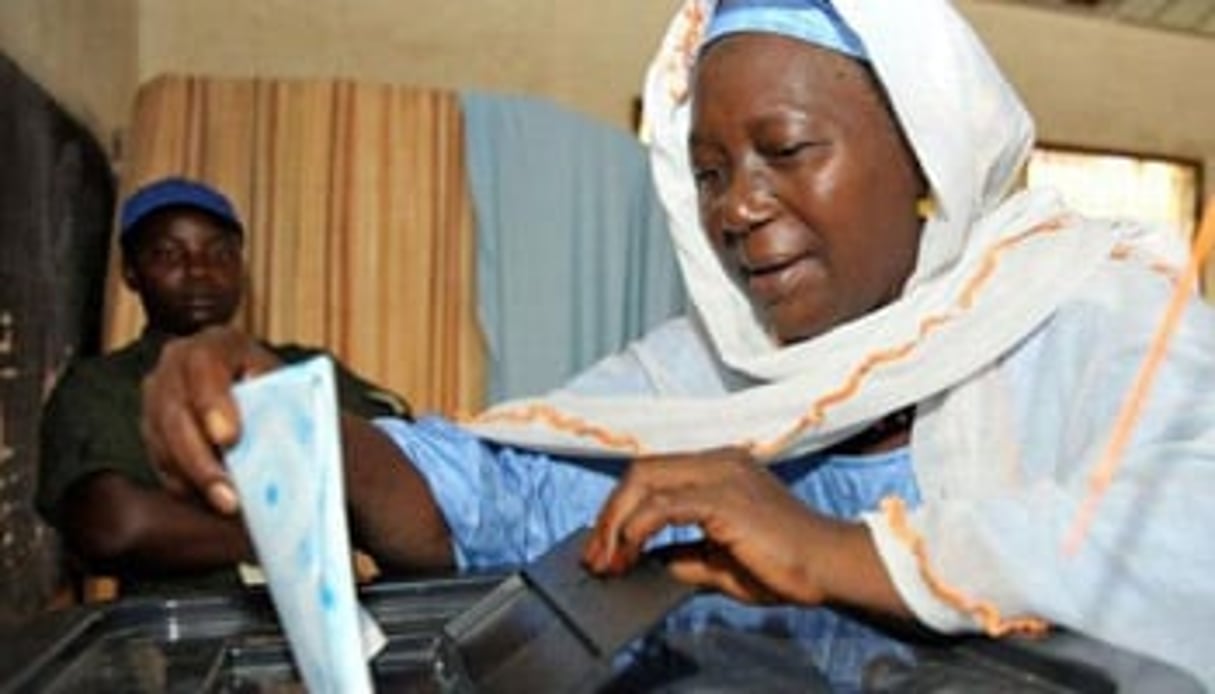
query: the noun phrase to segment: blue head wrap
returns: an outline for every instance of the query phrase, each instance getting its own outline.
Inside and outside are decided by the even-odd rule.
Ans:
[[[747,32],[756,32],[777,34],[827,48],[860,60],[868,60],[867,53],[858,35],[847,26],[828,0],[720,0],[705,34],[702,46],[728,34]]]

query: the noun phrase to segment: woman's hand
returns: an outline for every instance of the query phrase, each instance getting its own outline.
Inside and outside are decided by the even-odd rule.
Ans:
[[[700,454],[657,457],[636,460],[602,509],[583,557],[588,568],[599,573],[622,573],[636,562],[648,539],[668,525],[698,525],[705,535],[703,542],[668,549],[670,571],[682,581],[717,589],[738,599],[758,603],[784,602],[811,605],[834,601],[902,614],[907,612],[882,567],[866,528],[861,524],[834,520],[818,514],[794,497],[778,478],[740,449],[722,449]]]
[[[155,370],[144,380],[142,431],[151,460],[169,489],[178,493],[201,492],[218,512],[229,514],[237,512],[238,499],[217,452],[234,444],[240,436],[240,420],[230,387],[239,379],[277,368],[280,360],[251,337],[230,328],[211,328],[189,338],[174,341],[165,346]],[[352,529],[360,545],[388,567],[435,569],[453,565],[449,530],[424,479],[390,439],[369,423],[351,414],[341,417],[345,488]]]
[[[187,338],[172,341],[165,346],[155,368],[143,381],[141,431],[153,465],[170,491],[181,494],[196,490],[204,494],[210,504],[221,513],[234,513],[238,506],[236,494],[216,452],[234,444],[240,436],[239,416],[231,391],[232,384],[241,378],[274,369],[279,365],[278,359],[250,336],[228,327],[213,327]]]

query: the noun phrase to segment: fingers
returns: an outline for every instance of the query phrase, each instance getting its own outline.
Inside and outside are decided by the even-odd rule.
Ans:
[[[706,453],[637,460],[603,506],[583,555],[584,564],[595,573],[620,574],[636,563],[648,541],[667,526],[698,526],[703,535],[700,553],[676,551],[670,567],[680,580],[717,589],[740,599],[755,602],[786,601],[818,605],[825,596],[820,568],[823,552],[831,552],[831,525],[795,498],[769,470],[757,464],[744,450],[726,449]]]
[[[236,443],[240,433],[239,415],[231,391],[232,384],[240,376],[273,368],[277,361],[248,336],[227,328],[213,328],[187,339],[172,341],[164,349],[156,367],[143,383],[143,419],[141,427],[149,454],[169,489],[180,493],[183,489],[193,489],[203,493],[214,508],[224,514],[237,511],[237,498],[222,466],[217,451]]]
[[[631,561],[620,551],[622,527],[634,510],[643,504],[646,498],[652,491],[652,485],[656,483],[646,461],[638,460],[633,463],[605,503],[592,530],[592,534],[583,552],[583,562],[592,571],[602,573],[619,573],[630,567]]]
[[[712,525],[714,517],[722,507],[720,496],[722,482],[735,474],[738,467],[753,468],[754,464],[745,452],[737,449],[723,449],[700,454],[636,460],[602,508],[583,555],[584,562],[591,571],[619,574],[636,562],[648,539],[668,525]]]
[[[185,410],[181,415],[201,424],[201,433],[196,427],[190,430],[203,434],[207,443],[221,447],[227,447],[235,443],[239,435],[239,416],[231,391],[232,385],[245,371],[241,346],[235,338],[236,333],[221,333],[201,344],[179,343],[174,345],[179,351],[167,356],[175,359],[183,379],[181,407]]]
[[[728,554],[705,542],[673,547],[663,553],[669,570],[676,579],[686,583],[716,590],[741,601],[756,604],[774,604],[780,598],[757,581],[749,571]]]
[[[619,573],[634,565],[644,550],[648,540],[668,526],[693,525],[705,526],[711,523],[716,504],[714,490],[688,487],[666,490],[653,490],[629,512],[621,516],[615,523],[615,531],[605,530],[605,534],[609,532],[616,538],[615,554],[611,559],[606,570],[610,573]]]

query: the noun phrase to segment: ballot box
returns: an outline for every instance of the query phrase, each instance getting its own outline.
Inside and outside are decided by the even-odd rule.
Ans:
[[[238,594],[164,599],[143,598],[50,613],[14,632],[0,633],[0,692],[304,692],[268,596],[255,590]],[[903,636],[899,657],[877,657],[859,665],[859,691],[888,692],[1203,692],[1196,679],[1170,666],[1074,635],[1059,634],[1036,642]],[[825,676],[788,643],[716,626],[684,633],[659,625],[613,658],[617,673],[595,685],[595,691],[730,692],[833,692]],[[510,577],[503,574],[386,581],[362,588],[359,598],[388,636],[388,644],[370,663],[377,692],[476,691],[475,682],[453,682],[435,674],[444,627],[460,615],[467,616]],[[533,652],[534,668],[555,668],[563,666],[559,652]],[[519,641],[534,637],[524,629],[511,636]],[[482,658],[497,658],[501,655],[486,651]]]
[[[268,595],[261,589],[226,595],[202,595],[170,599],[138,598],[49,614],[0,640],[0,692],[304,692]],[[388,644],[372,663],[379,691],[422,692],[436,691],[431,674],[432,643],[441,626],[488,591],[501,577],[484,576],[433,580],[395,581],[365,588],[361,599],[388,636]]]

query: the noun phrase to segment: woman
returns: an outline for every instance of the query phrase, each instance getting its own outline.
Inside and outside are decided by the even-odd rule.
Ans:
[[[1215,486],[1215,403],[1193,387],[1215,371],[1215,319],[1205,307],[1189,311],[1094,523],[1073,553],[1061,548],[1174,282],[1168,242],[1133,226],[1101,224],[1079,218],[1046,192],[1009,193],[1032,142],[1032,122],[980,44],[947,1],[688,0],[647,77],[646,105],[655,169],[695,310],[544,399],[495,407],[469,426],[481,439],[441,421],[344,423],[351,511],[364,545],[390,563],[473,565],[528,559],[599,512],[585,560],[594,571],[623,571],[648,542],[696,542],[674,550],[676,575],[749,601],[846,605],[907,617],[941,631],[1038,632],[1055,623],[1179,664],[1213,683],[1215,675],[1199,644],[1215,629],[1215,551],[1203,535]],[[233,499],[206,443],[230,444],[238,434],[227,388],[231,374],[268,364],[240,335],[214,332],[167,354],[145,397],[150,443],[171,468],[230,511]],[[637,459],[618,485],[611,455]]]

